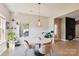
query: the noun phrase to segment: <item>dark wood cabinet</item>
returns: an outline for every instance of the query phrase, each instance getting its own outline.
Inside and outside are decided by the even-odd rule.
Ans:
[[[75,23],[76,23],[74,18],[66,17],[66,40],[73,40],[75,37]]]

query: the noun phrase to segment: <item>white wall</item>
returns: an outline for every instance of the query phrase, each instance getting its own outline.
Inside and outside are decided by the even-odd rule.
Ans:
[[[76,28],[75,26],[76,32],[75,31],[76,37],[79,37],[79,24],[76,24]],[[77,21],[78,19],[79,21],[79,18],[74,19]]]
[[[77,38],[78,36],[79,38],[79,24],[77,24],[76,27],[76,34],[75,32]]]
[[[39,17],[34,15],[25,14],[19,13],[13,13],[12,15],[12,19],[13,18],[17,21],[22,24],[29,24],[29,37],[36,37],[40,36],[41,33],[49,30],[49,21],[48,17],[40,17],[41,22],[40,20],[41,24],[41,26],[39,28],[37,24],[38,22]]]
[[[50,17],[49,20],[49,31],[54,30],[54,18]]]
[[[65,20],[66,22],[65,18],[62,18],[61,23],[61,39],[62,41],[66,41],[65,37],[66,33],[66,27],[65,22],[66,24]]]
[[[55,26],[54,22],[54,18],[50,17],[49,20],[49,31],[53,30],[54,31],[53,35],[52,40],[53,38],[52,42],[54,43],[54,35],[55,37],[54,33],[55,35],[55,30],[54,30]]]
[[[10,13],[7,8],[6,8],[4,4],[0,3],[0,16],[4,17],[6,21],[7,20],[10,20]],[[6,42],[2,42],[4,43],[0,42],[1,43],[0,46],[0,55],[7,49],[6,46]],[[5,30],[5,35],[7,33]],[[7,34],[6,37],[5,38],[7,38]],[[6,40],[8,39],[4,39]],[[2,35],[2,34],[1,33],[1,35]],[[1,39],[1,38],[0,37],[0,39]],[[2,39],[2,41],[3,41],[3,40]]]
[[[0,15],[4,16],[5,18],[5,20],[10,20],[11,16],[10,12],[3,3],[0,3]],[[7,30],[6,32],[6,39],[7,37]]]
[[[10,20],[10,15],[11,15],[9,10],[8,10],[4,4],[0,3],[0,15],[2,15],[7,19],[5,20]]]

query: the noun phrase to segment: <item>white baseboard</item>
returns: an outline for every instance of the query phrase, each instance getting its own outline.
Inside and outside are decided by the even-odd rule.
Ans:
[[[74,40],[79,40],[79,38],[75,38]]]
[[[69,40],[63,39],[60,40],[64,41],[68,41]],[[75,40],[79,40],[79,38],[74,38],[76,39],[72,39]]]
[[[67,41],[69,40],[63,39],[60,40],[63,41]]]

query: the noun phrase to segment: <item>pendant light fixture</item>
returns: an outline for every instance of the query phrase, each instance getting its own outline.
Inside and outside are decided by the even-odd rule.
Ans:
[[[40,19],[40,3],[38,3],[39,7],[39,15],[38,24],[39,28],[41,26]]]

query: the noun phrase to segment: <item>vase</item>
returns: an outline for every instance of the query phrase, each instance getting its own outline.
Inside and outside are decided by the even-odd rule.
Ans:
[[[14,41],[9,41],[9,48],[14,48],[15,46],[15,45]]]

